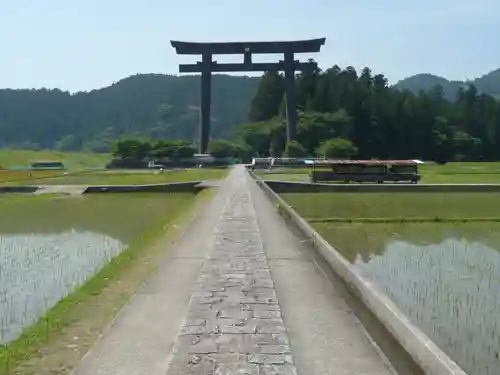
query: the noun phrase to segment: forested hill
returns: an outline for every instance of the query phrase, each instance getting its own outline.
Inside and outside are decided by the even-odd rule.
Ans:
[[[450,81],[442,77],[431,74],[418,74],[404,79],[398,82],[394,87],[401,90],[408,90],[416,94],[421,90],[428,91],[439,85],[442,87],[445,98],[449,100],[454,100],[457,98],[457,94],[460,88],[466,87],[470,85],[474,85],[478,92],[488,94],[488,95],[500,98],[500,68],[473,80],[464,82],[462,81]]]
[[[49,148],[72,149],[88,148],[95,150],[107,150],[106,141],[124,135],[139,134],[147,137],[175,139],[196,139],[199,116],[200,80],[198,76],[173,76],[157,74],[142,74],[126,78],[108,87],[102,89],[72,94],[58,90],[16,90],[6,89],[0,90],[0,147]],[[250,102],[255,94],[259,79],[239,76],[214,75],[212,82],[212,135],[221,137],[229,135],[233,126],[247,121]]]

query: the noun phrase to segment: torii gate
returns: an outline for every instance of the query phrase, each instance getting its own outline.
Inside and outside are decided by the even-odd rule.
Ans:
[[[179,73],[194,73],[201,72],[201,104],[199,152],[206,153],[210,135],[211,84],[211,78],[212,72],[285,71],[285,83],[287,126],[287,141],[295,140],[297,130],[297,106],[294,80],[296,71],[303,71],[316,68],[316,62],[300,62],[295,60],[295,53],[318,53],[325,42],[326,38],[315,39],[296,41],[237,42],[211,42],[207,43],[171,41],[172,47],[176,49],[176,53],[180,55],[201,55],[202,61],[195,64],[179,64]],[[252,63],[252,54],[279,54],[284,53],[284,59],[276,63]],[[228,55],[230,54],[243,54],[245,60],[241,63],[218,63],[212,60],[212,55]]]

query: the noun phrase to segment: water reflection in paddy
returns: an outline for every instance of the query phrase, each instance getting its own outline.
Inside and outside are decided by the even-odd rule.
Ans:
[[[33,323],[46,311],[96,272],[149,229],[164,225],[170,216],[175,216],[184,201],[193,199],[193,194],[109,194],[71,197],[23,196],[0,196],[0,345],[8,342],[17,337],[27,325]]]
[[[499,374],[500,362],[500,316],[499,312],[500,299],[500,224],[437,224],[316,224],[317,230],[345,256],[361,273],[377,282],[411,320],[427,334],[469,374]]]
[[[36,321],[39,316],[82,283],[123,250],[124,246],[120,241],[99,233],[71,231],[55,234],[0,235],[0,259],[4,260],[0,267],[0,326],[2,330],[0,337],[0,344],[10,341],[19,335],[25,326]]]

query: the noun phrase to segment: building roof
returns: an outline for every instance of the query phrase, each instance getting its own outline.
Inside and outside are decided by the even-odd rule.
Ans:
[[[243,54],[248,51],[255,54],[280,53],[290,50],[296,53],[310,53],[319,52],[321,47],[325,44],[326,38],[320,38],[318,39],[287,41],[233,42],[195,42],[171,41],[172,47],[176,49],[176,53],[180,55],[199,55],[204,53],[217,54]]]

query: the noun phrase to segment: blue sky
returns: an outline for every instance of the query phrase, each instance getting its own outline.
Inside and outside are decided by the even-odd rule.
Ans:
[[[391,0],[254,0],[249,2],[221,0],[78,0],[0,0],[0,87],[19,88],[55,87],[71,91],[86,90],[103,87],[129,75],[139,73],[162,73],[177,74],[177,63],[197,61],[195,56],[177,56],[169,43],[170,39],[196,41],[285,40],[328,37],[322,52],[313,56],[323,69],[336,64],[343,66],[351,65],[358,69],[368,65],[376,73],[384,73],[391,83],[415,73],[428,72],[454,79],[474,78],[500,67],[500,0],[422,0],[410,2]],[[232,58],[218,56],[217,61],[236,61]]]

